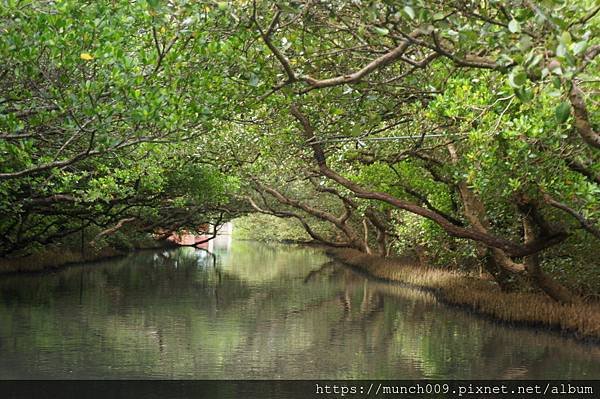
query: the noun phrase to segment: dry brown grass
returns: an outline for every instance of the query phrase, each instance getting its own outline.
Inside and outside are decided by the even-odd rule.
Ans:
[[[73,243],[68,243],[58,244],[46,247],[39,251],[30,255],[0,258],[0,274],[8,273],[29,272],[34,272],[57,269],[70,264],[96,261],[124,255],[131,251],[137,250],[161,248],[170,245],[168,242],[151,239],[142,239],[131,242],[131,249],[117,249],[108,245],[98,246],[87,243],[84,247],[84,255],[82,255],[79,246]]]
[[[600,305],[584,303],[566,305],[557,303],[542,294],[532,293],[503,293],[493,282],[471,277],[457,272],[420,267],[411,258],[384,258],[368,255],[352,249],[332,249],[327,251],[329,255],[342,262],[360,269],[377,278],[404,283],[432,290],[440,300],[450,304],[464,306],[478,313],[502,321],[535,326],[542,326],[571,333],[580,338],[600,339]]]
[[[69,264],[98,260],[123,255],[124,253],[108,247],[100,249],[87,248],[85,258],[79,251],[75,251],[65,248],[60,248],[54,247],[27,256],[11,258],[0,258],[0,273],[31,272],[56,269]]]

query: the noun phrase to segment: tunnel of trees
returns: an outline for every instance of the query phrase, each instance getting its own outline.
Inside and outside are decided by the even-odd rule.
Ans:
[[[598,249],[600,245],[600,130],[599,98],[600,8],[595,1],[371,1],[367,0],[190,2],[186,1],[48,1],[8,0],[0,8],[0,252],[1,256],[16,257],[81,240],[112,245],[145,234],[160,238],[180,230],[197,231],[243,215],[257,234],[269,220],[302,241],[349,248],[385,257],[413,251],[434,267],[471,271],[482,269],[504,290],[540,290],[560,303],[600,294]]]

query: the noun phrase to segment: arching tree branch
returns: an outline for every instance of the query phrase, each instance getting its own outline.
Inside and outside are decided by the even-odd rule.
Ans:
[[[407,211],[434,221],[449,234],[455,237],[465,238],[484,243],[489,247],[501,249],[511,256],[523,256],[538,252],[563,241],[567,236],[563,231],[552,236],[523,245],[512,242],[507,240],[475,229],[458,226],[453,223],[438,213],[413,203],[399,199],[389,194],[381,192],[368,190],[337,173],[328,167],[324,150],[315,137],[313,128],[306,116],[301,112],[296,104],[292,104],[291,111],[301,125],[304,136],[311,148],[316,162],[321,173],[332,180],[354,192],[360,198],[372,199],[388,203],[397,208]]]

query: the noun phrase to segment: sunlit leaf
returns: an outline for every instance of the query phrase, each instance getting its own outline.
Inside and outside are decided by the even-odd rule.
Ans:
[[[387,35],[389,34],[389,30],[386,28],[378,27],[374,27],[375,32],[381,35]]]

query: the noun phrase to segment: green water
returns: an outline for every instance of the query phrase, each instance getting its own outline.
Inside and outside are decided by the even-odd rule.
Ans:
[[[439,304],[429,294],[395,285],[371,281],[340,265],[331,263],[319,250],[235,241],[231,246],[216,247],[213,256],[204,251],[185,248],[175,250],[141,252],[128,257],[79,267],[70,267],[57,273],[0,277],[0,379],[43,378],[124,378],[291,379],[360,378],[365,379],[462,378],[528,378],[600,378],[600,347],[578,343],[547,332],[503,326]]]

